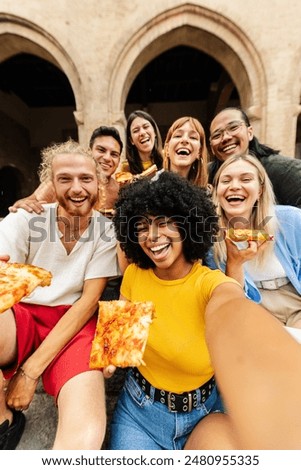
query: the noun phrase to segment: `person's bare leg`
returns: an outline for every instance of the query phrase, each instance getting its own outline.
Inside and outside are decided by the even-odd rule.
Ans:
[[[14,316],[12,310],[8,310],[0,315],[0,369],[14,360],[16,356],[16,328]],[[11,424],[13,417],[12,411],[7,407],[6,403],[6,399],[5,395],[7,383],[4,379],[2,371],[0,370],[0,425],[8,419]]]
[[[222,450],[237,449],[239,446],[239,441],[232,424],[229,416],[221,413],[211,413],[200,421],[194,429],[188,439],[184,448],[186,450]]]
[[[12,411],[7,407],[6,402],[5,396],[6,388],[6,382],[3,376],[3,374],[1,370],[0,371],[0,425],[6,421],[7,419],[11,425],[13,417]]]
[[[241,448],[250,449],[301,449],[301,346],[290,335],[276,318],[259,306],[244,299],[233,299],[215,308],[214,301],[207,310],[206,317],[207,330],[206,335],[209,349],[215,371],[217,382],[235,430],[241,441]]]
[[[99,371],[89,371],[80,374],[69,380],[62,388],[59,394],[57,402],[58,406],[58,426],[53,447],[53,449],[68,450],[82,449],[83,450],[100,450],[104,439],[106,428],[106,418],[105,395],[103,374]]]

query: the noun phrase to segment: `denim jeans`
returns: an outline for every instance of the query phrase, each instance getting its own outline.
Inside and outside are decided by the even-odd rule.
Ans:
[[[197,399],[198,405],[190,412],[170,412],[167,406],[153,399],[155,389],[152,386],[150,396],[146,395],[134,379],[131,369],[127,375],[123,389],[119,398],[117,404],[111,423],[111,438],[110,449],[115,450],[174,450],[183,448],[189,435],[200,420],[210,413],[224,411],[222,402],[216,387],[215,386],[211,394],[205,403],[201,403],[201,397],[199,392]]]

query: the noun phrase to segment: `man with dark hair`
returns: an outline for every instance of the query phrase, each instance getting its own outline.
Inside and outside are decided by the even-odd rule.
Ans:
[[[237,107],[229,107],[218,112],[211,122],[209,140],[212,153],[214,157],[213,161],[209,163],[209,183],[212,183],[217,170],[228,157],[234,155],[243,155],[249,153],[258,158],[265,169],[272,183],[277,203],[281,205],[289,205],[301,208],[301,187],[300,183],[301,175],[301,160],[280,155],[279,151],[259,142],[253,132],[253,129],[246,113],[241,109]]]

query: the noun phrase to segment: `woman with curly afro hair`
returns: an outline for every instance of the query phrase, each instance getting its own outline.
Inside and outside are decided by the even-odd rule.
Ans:
[[[182,449],[189,435],[198,422],[209,413],[222,412],[223,408],[215,383],[214,374],[205,339],[205,312],[207,304],[219,289],[231,292],[232,296],[243,296],[241,287],[236,282],[218,270],[212,271],[200,263],[213,243],[218,227],[214,205],[204,189],[190,183],[185,179],[171,172],[163,172],[155,181],[141,180],[126,186],[120,190],[113,222],[121,248],[132,262],[125,271],[121,289],[121,298],[133,301],[153,301],[155,308],[155,317],[150,327],[150,332],[144,355],[145,365],[129,370],[123,391],[118,403],[111,425],[111,449]]]
[[[143,180],[121,188],[118,200],[115,206],[115,215],[113,219],[119,242],[127,257],[141,268],[155,268],[155,260],[147,254],[139,244],[141,231],[148,225],[148,215],[154,217],[160,226],[162,226],[161,215],[163,219],[171,218],[173,223],[179,231],[183,245],[183,255],[188,263],[203,259],[213,244],[214,236],[218,229],[217,218],[214,206],[204,188],[194,187],[186,179],[179,177],[174,173],[163,172],[156,181],[147,181]]]
[[[155,309],[155,316],[150,326],[149,334],[141,366],[129,369],[111,423],[111,450],[141,450],[283,448],[300,448],[301,434],[300,426],[301,412],[300,400],[301,368],[300,346],[268,311],[245,297],[242,287],[237,282],[220,271],[203,266],[202,261],[213,243],[218,229],[215,208],[205,189],[192,184],[179,175],[164,171],[156,180],[140,180],[121,189],[113,222],[121,247],[132,262],[126,269],[121,287],[121,299],[132,301],[153,301]],[[103,371],[107,379],[114,373],[115,367],[111,365]],[[287,393],[283,383],[289,384],[290,400],[280,400]],[[223,405],[215,380],[219,385],[228,413],[224,413]]]

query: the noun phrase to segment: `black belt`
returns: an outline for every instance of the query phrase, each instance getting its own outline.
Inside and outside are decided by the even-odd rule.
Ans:
[[[181,394],[178,394],[159,389],[153,387],[155,391],[154,396],[154,400],[166,405],[170,411],[177,412],[189,412],[193,410],[191,409],[197,408],[199,402],[204,403],[208,399],[212,392],[215,386],[215,380],[214,376],[203,385],[197,389],[189,392],[185,392]],[[151,388],[152,386],[143,376],[136,368],[133,368],[134,378],[146,395],[150,396]],[[198,390],[200,394],[200,400],[197,400],[198,394]]]

